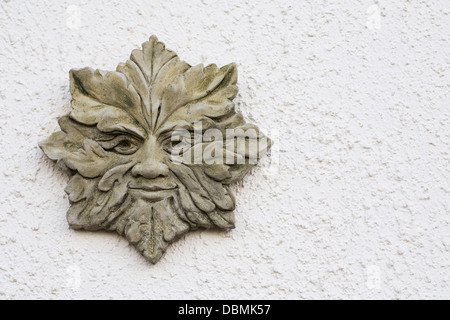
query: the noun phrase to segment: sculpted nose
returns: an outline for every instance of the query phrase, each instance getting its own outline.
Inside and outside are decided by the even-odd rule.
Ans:
[[[146,161],[139,163],[133,167],[132,171],[132,175],[136,177],[142,176],[147,179],[153,179],[163,177],[167,177],[169,174],[169,168],[163,163],[154,159],[147,159]]]
[[[169,173],[169,169],[167,165],[163,161],[164,155],[155,137],[151,136],[144,144],[141,149],[141,153],[137,154],[138,159],[138,163],[132,168],[132,174],[135,178],[141,176],[147,179],[153,179],[161,177],[168,177]]]

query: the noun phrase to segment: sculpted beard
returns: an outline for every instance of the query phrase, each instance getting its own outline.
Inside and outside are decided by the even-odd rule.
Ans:
[[[110,170],[102,177],[94,179],[87,179],[78,174],[72,177],[66,189],[71,203],[67,216],[70,226],[74,229],[115,231],[126,238],[132,244],[150,261],[154,263],[160,259],[170,243],[176,240],[189,231],[201,228],[221,227],[227,229],[234,228],[234,211],[235,201],[227,186],[215,184],[214,189],[221,188],[223,196],[228,197],[228,201],[221,201],[218,208],[211,195],[196,188],[199,183],[197,175],[208,179],[200,166],[189,167],[185,165],[171,163],[167,159],[167,165],[175,171],[169,170],[167,177],[162,177],[149,180],[140,176],[133,176],[133,168],[128,165],[119,166]]]

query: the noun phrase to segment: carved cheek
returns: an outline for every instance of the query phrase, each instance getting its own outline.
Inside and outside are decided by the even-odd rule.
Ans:
[[[125,174],[128,169],[124,169],[126,164],[129,164],[133,162],[133,155],[127,156],[119,155],[109,151],[105,151],[96,141],[86,139],[83,148],[74,153],[66,159],[66,162],[79,172],[83,176],[87,178],[94,178],[108,175],[111,171],[124,170],[123,174]]]
[[[63,159],[65,164],[71,169],[76,171],[81,175],[87,178],[95,178],[102,175],[113,165],[114,161],[109,155],[95,140],[85,139],[81,146],[73,147],[68,147],[68,145],[74,145],[70,141],[65,143],[63,147],[58,148],[59,153],[54,156]]]
[[[114,185],[115,181],[121,181],[121,180],[125,175],[135,164],[135,163],[131,158],[130,161],[119,165],[115,166],[106,172],[101,179],[98,186],[99,190],[103,191],[107,191],[111,190]]]

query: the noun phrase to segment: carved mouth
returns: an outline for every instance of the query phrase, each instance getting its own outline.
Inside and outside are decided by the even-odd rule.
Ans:
[[[129,183],[128,188],[132,190],[138,190],[148,192],[168,191],[177,189],[178,186],[174,183],[160,182],[152,182],[154,183],[146,182],[133,182]]]

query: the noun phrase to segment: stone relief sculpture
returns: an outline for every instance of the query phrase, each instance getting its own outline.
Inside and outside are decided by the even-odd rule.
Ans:
[[[270,148],[271,142],[254,126],[246,123],[240,113],[236,112],[233,100],[238,93],[236,65],[232,64],[219,68],[214,65],[193,67],[182,61],[153,36],[138,50],[133,51],[129,60],[118,66],[116,72],[106,72],[89,68],[70,70],[71,112],[59,120],[60,130],[39,145],[45,154],[72,175],[66,189],[71,205],[66,217],[72,229],[115,231],[129,240],[150,262],[155,263],[161,258],[169,244],[188,232],[200,228],[215,228],[230,229],[235,227],[235,200],[229,188],[230,184],[241,179]],[[256,153],[251,154],[250,145],[253,141],[257,143]]]

